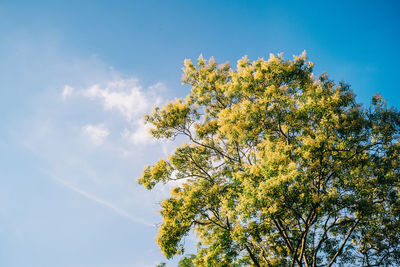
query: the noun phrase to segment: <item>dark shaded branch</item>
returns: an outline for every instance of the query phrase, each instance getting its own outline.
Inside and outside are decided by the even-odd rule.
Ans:
[[[245,246],[245,247],[250,256],[250,258],[251,258],[253,262],[256,267],[261,267],[258,261],[254,255],[251,251],[249,247],[246,245]]]
[[[338,256],[341,254],[344,247],[354,230],[357,226],[360,221],[360,219],[357,219],[355,223],[350,230],[339,249],[331,260],[329,264],[326,266],[328,267],[332,266]]]

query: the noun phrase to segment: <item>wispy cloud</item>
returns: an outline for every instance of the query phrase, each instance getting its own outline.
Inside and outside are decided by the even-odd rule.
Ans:
[[[95,145],[101,145],[110,133],[108,129],[105,124],[100,124],[96,125],[88,124],[83,127],[83,131]]]
[[[165,85],[160,82],[154,84],[143,89],[139,84],[138,80],[133,78],[122,78],[117,75],[107,82],[95,83],[89,86],[78,89],[80,87],[73,87],[65,85],[61,94],[63,99],[73,96],[89,99],[93,101],[99,101],[102,105],[104,111],[116,111],[123,119],[126,126],[123,131],[119,130],[123,138],[130,143],[134,145],[143,145],[155,143],[148,131],[148,127],[144,124],[143,115],[150,112],[153,106],[161,104],[162,100],[160,96],[162,92],[166,91]],[[97,145],[101,145],[106,137],[111,133],[105,122],[102,123],[95,125],[90,123],[82,128],[85,134]]]
[[[101,205],[102,206],[107,208],[119,215],[124,217],[135,223],[141,224],[147,226],[153,227],[155,225],[146,221],[139,217],[137,217],[118,207],[107,201],[93,195],[69,183],[62,179],[54,177],[51,177],[51,179],[57,182],[63,186],[83,196],[88,199],[93,201]]]
[[[157,99],[152,99],[151,93],[144,93],[142,89],[138,84],[137,79],[119,79],[117,80],[111,81],[103,86],[95,84],[86,89],[81,92],[83,96],[93,99],[100,99],[103,103],[104,109],[107,110],[115,109],[129,121],[142,114],[146,111],[155,103],[160,101],[158,97],[154,96]]]
[[[154,138],[150,135],[148,131],[149,129],[148,125],[146,125],[143,119],[142,119],[135,121],[135,126],[134,130],[130,130],[126,129],[122,132],[122,136],[126,139],[131,143],[135,145],[146,144],[150,144],[155,142]]]
[[[70,94],[71,95],[74,90],[74,88],[68,85],[65,85],[63,89],[62,94],[63,99],[67,98]]]

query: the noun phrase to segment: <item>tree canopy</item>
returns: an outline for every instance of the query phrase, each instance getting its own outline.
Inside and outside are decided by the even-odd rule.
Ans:
[[[387,266],[400,264],[400,114],[378,95],[373,96],[371,105],[366,107],[358,103],[349,85],[343,82],[335,83],[325,74],[313,75],[313,65],[304,54],[287,61],[280,55],[270,55],[269,60],[259,59],[252,62],[246,57],[239,60],[235,70],[229,63],[218,65],[213,58],[206,60],[200,56],[196,65],[185,59],[183,82],[192,88],[185,99],[178,99],[156,108],[146,119],[151,126],[151,134],[157,139],[172,139],[183,135],[187,140],[167,158],[160,160],[153,166],[147,166],[138,181],[150,190],[158,183],[176,182],[170,196],[161,203],[162,220],[156,241],[167,258],[184,253],[183,238],[193,230],[199,241],[197,252],[182,260],[181,266],[332,266],[340,264],[363,266]]]

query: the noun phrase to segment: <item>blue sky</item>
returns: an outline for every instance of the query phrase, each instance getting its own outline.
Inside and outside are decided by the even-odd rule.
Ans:
[[[378,91],[393,106],[400,108],[398,93],[400,32],[400,5],[394,1],[288,1],[0,1],[0,111],[3,115],[0,129],[0,265],[11,267],[29,266],[34,267],[59,266],[112,267],[153,266],[163,259],[155,243],[156,226],[161,220],[157,212],[159,201],[168,195],[168,186],[158,187],[153,191],[147,191],[135,183],[144,166],[153,163],[173,150],[174,143],[155,142],[149,138],[141,118],[152,106],[186,94],[188,89],[180,84],[181,70],[185,58],[196,59],[201,53],[206,57],[214,56],[218,62],[229,61],[233,63],[245,54],[254,59],[282,51],[287,59],[306,50],[310,60],[315,62],[315,73],[327,72],[335,81],[343,80],[350,83],[360,102],[368,103],[372,95]],[[175,267],[176,260],[167,264]]]

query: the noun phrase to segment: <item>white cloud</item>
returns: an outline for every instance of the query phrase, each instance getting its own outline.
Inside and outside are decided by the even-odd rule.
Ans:
[[[68,85],[65,85],[62,93],[62,96],[64,99],[73,93],[74,89],[74,88]]]
[[[108,82],[99,83],[95,83],[87,87],[77,90],[68,85],[65,86],[62,93],[63,98],[65,98],[73,93],[83,98],[100,101],[103,107],[104,111],[108,111],[113,110],[119,113],[125,121],[126,126],[122,133],[123,139],[134,145],[142,145],[155,143],[148,131],[148,126],[146,126],[143,120],[144,114],[149,113],[154,105],[160,105],[162,101],[160,94],[166,91],[164,83],[158,82],[144,89],[138,84],[138,80],[133,78],[123,79],[117,75]],[[84,132],[90,137],[94,144],[98,145],[102,144],[104,139],[111,133],[104,123],[97,125],[89,124],[83,127]],[[113,129],[113,131],[121,132],[121,129]]]
[[[83,129],[84,132],[95,145],[101,145],[110,133],[108,129],[105,124],[101,124],[95,125],[87,124],[89,125],[84,126]]]
[[[97,84],[93,85],[81,92],[83,96],[93,99],[97,98],[102,100],[105,110],[115,109],[119,111],[128,121],[132,121],[136,117],[144,113],[151,105],[152,100],[150,95],[147,95],[143,92],[141,87],[137,85],[137,79],[121,79],[109,82],[104,86]]]
[[[130,130],[126,129],[122,132],[122,136],[126,139],[131,143],[135,145],[153,144],[152,143],[156,142],[149,132],[149,126],[145,124],[144,120],[139,120],[135,123],[134,130]]]
[[[167,91],[167,87],[162,82],[158,82],[153,85],[152,84],[149,88],[148,87],[149,91],[154,92],[165,92]]]

